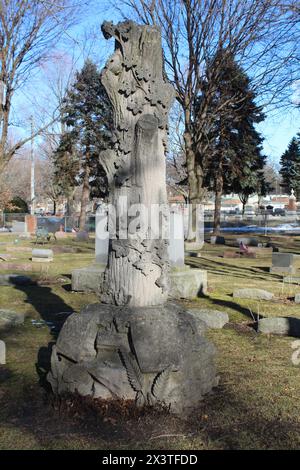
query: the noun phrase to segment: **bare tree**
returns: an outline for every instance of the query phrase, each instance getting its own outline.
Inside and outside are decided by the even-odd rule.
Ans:
[[[297,63],[296,59],[299,35],[299,18],[295,1],[269,0],[264,1],[258,0],[123,0],[121,10],[124,16],[133,15],[145,24],[158,24],[162,30],[166,73],[176,89],[178,101],[182,107],[184,119],[184,130],[183,134],[189,187],[189,195],[191,203],[200,203],[205,191],[203,183],[205,168],[205,158],[209,145],[208,136],[214,117],[209,114],[210,101],[215,91],[215,85],[223,65],[221,61],[212,69],[208,65],[219,50],[226,50],[232,54],[238,62],[251,77],[254,91],[260,96],[260,105],[277,106],[288,101],[291,85],[297,76]],[[201,105],[197,110],[197,122],[195,128],[195,100],[202,96]]]
[[[4,168],[12,157],[32,136],[27,136],[10,145],[9,140],[9,130],[12,125],[10,119],[14,94],[25,85],[33,71],[50,52],[53,46],[57,44],[61,36],[74,22],[79,10],[79,3],[70,0],[17,0],[0,0],[0,171]],[[34,135],[38,134],[48,127],[49,123],[35,130]]]
[[[183,115],[182,110],[179,104],[177,102],[172,108],[170,115],[170,126],[169,131],[170,133],[169,146],[167,154],[166,167],[166,173],[167,183],[170,188],[178,194],[182,195],[187,203],[188,199],[188,192],[187,179],[186,162],[184,142],[182,137],[183,123]]]

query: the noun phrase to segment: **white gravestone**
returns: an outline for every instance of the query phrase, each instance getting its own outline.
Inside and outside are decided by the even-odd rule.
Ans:
[[[4,341],[0,340],[0,364],[4,365],[5,363],[6,365],[6,346]]]
[[[107,264],[108,258],[109,239],[107,210],[102,205],[97,211],[95,225],[95,263],[89,266],[83,268],[72,270],[72,290],[80,292],[93,292],[99,294],[101,291],[103,279],[103,274]]]
[[[184,227],[183,214],[177,210],[170,210],[170,237],[168,249],[169,254],[169,258],[171,266],[184,266]]]
[[[96,218],[96,224],[95,243],[95,257],[96,263],[103,264],[107,265],[108,255],[109,242],[108,221],[107,211],[105,207],[101,207],[97,209]]]

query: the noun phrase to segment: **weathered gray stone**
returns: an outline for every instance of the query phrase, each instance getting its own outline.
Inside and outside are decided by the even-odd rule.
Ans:
[[[228,313],[210,309],[189,309],[188,312],[193,315],[198,319],[202,321],[206,324],[208,328],[217,329],[222,329],[225,324],[229,322],[229,318]]]
[[[258,321],[258,330],[260,333],[280,335],[284,335],[296,337],[300,337],[300,319],[291,317],[273,317],[271,318],[264,318]]]
[[[93,264],[93,265],[83,268],[76,269],[72,271],[72,290],[80,292],[93,292],[99,294],[102,289],[103,277],[106,265],[102,264]]]
[[[298,293],[296,294],[294,299],[295,303],[300,303],[300,293]]]
[[[0,327],[8,327],[21,324],[24,323],[24,315],[23,313],[19,313],[9,310],[0,309]]]
[[[0,274],[0,286],[20,285],[29,285],[33,283],[32,279],[29,277],[16,274]]]
[[[183,298],[188,299],[192,299],[198,297],[207,292],[207,271],[205,270],[194,268],[190,268],[189,266],[185,266],[181,268],[173,268],[170,273],[170,278],[169,295],[171,298],[178,299]]]
[[[273,253],[272,256],[272,265],[270,269],[271,274],[272,273],[290,273],[292,274],[296,272],[296,269],[294,265],[295,257],[295,255],[291,253]]]
[[[53,261],[53,251],[49,249],[33,249],[32,252],[32,261],[35,262],[48,262]]]
[[[0,364],[2,365],[6,364],[6,346],[4,341],[0,340]]]
[[[266,300],[271,300],[274,298],[274,294],[265,290],[254,288],[244,288],[242,289],[235,289],[233,293],[233,297],[249,299]]]
[[[136,399],[139,404],[161,402],[170,407],[171,411],[178,413],[186,412],[196,407],[204,394],[217,384],[214,362],[215,349],[209,341],[202,336],[207,326],[196,317],[175,304],[142,308],[118,307],[100,304],[87,306],[80,314],[72,314],[64,324],[52,354],[52,366],[48,378],[55,393],[70,391],[95,397]]]

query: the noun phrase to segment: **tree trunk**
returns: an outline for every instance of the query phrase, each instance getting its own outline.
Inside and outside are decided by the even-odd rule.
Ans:
[[[223,176],[221,172],[217,172],[219,173],[216,175],[215,188],[215,200],[214,219],[213,234],[217,236],[220,232],[221,218],[221,202],[223,191]]]
[[[85,173],[83,181],[83,185],[81,199],[81,207],[79,219],[79,228],[80,232],[85,230],[86,222],[86,216],[87,208],[89,201],[90,193],[89,172],[90,174],[88,165],[86,165]]]
[[[242,201],[242,216],[244,216],[246,203],[245,201]]]
[[[55,216],[56,215],[56,211],[57,205],[56,200],[53,200],[53,215]]]
[[[205,192],[203,185],[203,172],[200,164],[196,162],[196,158],[192,143],[192,136],[189,130],[189,116],[187,115],[185,116],[186,122],[186,129],[184,135],[184,139],[186,159],[188,177],[189,195],[189,201],[190,205],[187,238],[188,241],[195,241],[197,234],[197,207],[202,203]]]

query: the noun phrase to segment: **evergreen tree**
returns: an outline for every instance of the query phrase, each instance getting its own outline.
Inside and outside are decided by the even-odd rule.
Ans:
[[[286,192],[290,194],[292,189],[294,190],[298,201],[300,198],[300,132],[297,136],[293,138],[289,144],[287,149],[281,157],[280,162],[281,166],[280,173],[282,180],[281,186],[283,187]]]
[[[234,192],[239,193],[245,205],[251,193],[262,191],[265,186],[263,170],[266,158],[262,153],[262,138],[255,128],[255,124],[264,120],[264,115],[261,108],[255,104],[255,94],[251,88],[250,79],[235,61],[233,56],[227,50],[220,50],[213,59],[213,61],[221,61],[222,65],[218,77],[214,77],[215,82],[214,95],[207,112],[215,116],[213,124],[206,134],[209,142],[207,160],[207,164],[204,170],[205,184],[207,188],[215,192],[214,233],[218,233],[220,229],[221,199],[223,194]],[[212,69],[218,68],[212,63]],[[199,99],[206,99],[204,95]]]
[[[108,148],[111,144],[111,138],[112,118],[111,105],[100,79],[100,73],[93,62],[87,59],[81,71],[77,73],[74,84],[68,92],[63,102],[62,111],[62,122],[67,129],[63,134],[55,156],[57,179],[60,183],[61,188],[68,194],[74,186],[82,185],[81,208],[79,223],[80,230],[84,229],[86,218],[86,210],[92,188],[94,188],[93,196],[105,196],[107,192],[107,183],[105,173],[99,161],[99,154],[101,150]]]

